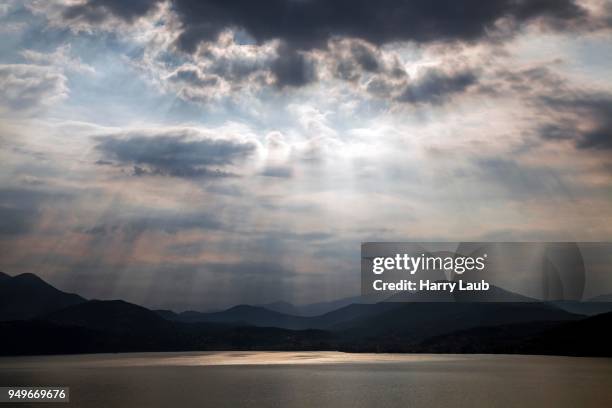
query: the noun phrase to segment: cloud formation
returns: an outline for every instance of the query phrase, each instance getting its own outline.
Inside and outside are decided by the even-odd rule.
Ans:
[[[153,216],[134,216],[127,219],[111,221],[95,225],[91,227],[81,229],[81,231],[89,235],[106,237],[106,239],[112,239],[111,235],[118,234],[122,234],[125,241],[133,242],[135,238],[147,231],[160,231],[169,234],[175,234],[182,231],[197,230],[216,230],[222,227],[222,223],[214,217],[205,213],[179,214],[158,212]]]
[[[612,94],[598,93],[588,93],[582,92],[574,95],[558,96],[546,96],[541,99],[546,107],[554,111],[555,122],[544,125],[540,128],[541,136],[549,140],[571,140],[578,149],[589,149],[612,150]]]
[[[244,159],[254,152],[256,146],[250,142],[244,142],[226,139],[215,139],[198,135],[191,131],[185,130],[179,130],[159,133],[143,134],[136,132],[131,132],[120,137],[114,135],[108,136],[98,136],[96,149],[101,152],[106,160],[114,160],[121,164],[133,165],[134,175],[159,175],[188,178],[195,177],[217,177],[229,175],[221,169]]]
[[[472,41],[482,38],[503,18],[518,26],[535,19],[543,19],[555,25],[574,22],[585,15],[585,11],[572,0],[549,1],[507,0],[480,1],[470,0],[459,3],[446,0],[433,1],[427,0],[385,0],[374,2],[366,0],[349,1],[337,0],[312,0],[308,1],[274,0],[266,2],[265,6],[246,0],[220,1],[176,0],[173,5],[183,24],[183,31],[179,38],[179,44],[182,49],[192,52],[200,41],[214,41],[223,30],[229,27],[243,29],[260,43],[276,39],[280,40],[298,49],[325,48],[328,40],[334,37],[347,37],[358,38],[378,45],[400,41],[413,41],[419,43],[442,41]],[[134,9],[111,11],[125,18],[133,15]]]
[[[477,76],[474,72],[467,70],[457,72],[447,73],[437,69],[430,69],[415,81],[409,82],[401,93],[397,98],[398,101],[419,104],[427,103],[435,105],[443,104],[448,99],[454,95],[466,91],[467,88],[477,83]]]
[[[525,25],[532,23],[554,30],[595,26],[590,12],[573,0],[495,0],[484,3],[476,0],[458,2],[446,0],[385,0],[377,2],[362,0],[348,2],[343,0],[270,0],[264,4],[243,0],[175,0],[169,3],[158,0],[142,0],[126,3],[113,0],[87,0],[67,7],[63,14],[67,21],[78,20],[100,25],[112,18],[130,23],[159,9],[161,4],[170,4],[167,9],[177,21],[165,35],[173,39],[176,48],[195,57],[196,63],[179,68],[168,76],[169,80],[190,85],[179,89],[179,93],[188,100],[209,101],[212,94],[226,94],[238,87],[256,88],[262,85],[275,85],[278,89],[303,87],[317,80],[321,55],[333,54],[335,76],[352,82],[361,77],[360,73],[379,74],[369,85],[369,91],[380,96],[396,85],[393,80],[379,77],[383,73],[396,79],[406,74],[400,64],[384,62],[380,50],[382,46],[406,42],[416,44],[465,43],[472,44],[485,40],[509,39]],[[438,89],[433,89],[433,72],[429,82],[408,86],[400,100],[440,104],[443,94],[452,93],[474,80],[469,74],[452,78],[440,78],[443,82]],[[340,59],[334,44],[343,39],[355,40]],[[226,40],[229,32],[238,35],[240,46],[236,47]],[[247,54],[237,55],[234,51],[243,48],[250,48]],[[435,92],[430,96],[424,94],[431,88]],[[219,42],[222,49],[214,49]]]
[[[35,230],[42,212],[41,208],[50,200],[64,203],[70,198],[68,194],[64,192],[54,191],[50,192],[39,189],[11,187],[13,188],[0,188],[0,237],[5,236],[17,236],[25,234]]]
[[[137,18],[142,16],[153,10],[162,1],[158,0],[136,0],[127,2],[119,0],[88,0],[80,3],[68,6],[64,12],[64,16],[68,19],[80,18],[90,22],[96,23],[101,22],[107,19],[109,15],[113,15],[117,17],[130,22]]]
[[[67,80],[65,76],[51,67],[26,64],[0,64],[0,89],[2,89],[2,98],[0,101],[0,105],[10,111],[19,112],[34,113],[47,106],[66,97],[68,93]]]
[[[305,0],[240,1],[58,0],[8,3],[0,13],[4,41],[0,45],[0,85],[3,91],[0,127],[0,268],[10,273],[39,272],[69,283],[72,290],[93,297],[120,297],[160,307],[221,307],[244,301],[265,302],[282,299],[298,302],[327,300],[358,293],[359,242],[374,240],[463,240],[496,239],[605,240],[612,232],[610,149],[611,90],[610,11],[600,0],[383,1]]]

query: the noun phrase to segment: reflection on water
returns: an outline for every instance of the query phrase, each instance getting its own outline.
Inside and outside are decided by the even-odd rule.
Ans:
[[[346,354],[333,352],[217,352],[212,353],[149,353],[38,357],[0,358],[0,385],[65,385],[71,388],[71,403],[56,406],[87,407],[233,407],[439,407],[612,407],[612,359],[523,356]]]

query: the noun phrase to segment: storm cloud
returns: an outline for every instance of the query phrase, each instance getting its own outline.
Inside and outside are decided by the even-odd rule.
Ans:
[[[540,19],[555,27],[571,24],[586,16],[586,11],[572,0],[496,0],[484,2],[476,0],[458,2],[449,0],[385,0],[374,2],[366,0],[349,1],[345,0],[269,0],[263,3],[246,0],[175,0],[170,3],[181,20],[183,30],[178,39],[179,48],[192,53],[201,41],[214,41],[223,30],[233,28],[244,30],[259,43],[278,39],[297,49],[325,48],[330,37],[349,37],[362,39],[377,45],[400,41],[413,41],[419,43],[443,41],[474,41],[486,36],[500,20],[505,19],[517,26],[536,19]],[[81,18],[93,22],[99,22],[111,15],[126,21],[131,21],[152,11],[159,4],[160,0],[140,0],[132,2],[123,2],[115,0],[91,0],[68,8],[64,12],[65,18]]]
[[[179,39],[179,44],[185,51],[193,51],[199,42],[214,40],[222,30],[232,26],[243,29],[259,42],[279,39],[298,49],[324,48],[329,39],[336,36],[359,38],[378,45],[398,41],[412,41],[422,43],[437,41],[473,41],[482,37],[503,17],[519,24],[541,17],[557,23],[574,21],[586,12],[571,0],[551,1],[547,0],[525,1],[498,0],[485,2],[471,0],[460,2],[445,0],[438,1],[422,0],[407,1],[397,0],[368,1],[324,0],[295,1],[289,0],[272,0],[262,3],[245,0],[225,1],[176,0],[173,4],[183,24],[184,30]]]
[[[98,137],[98,143],[95,148],[101,152],[106,160],[114,160],[122,164],[133,165],[134,175],[141,175],[148,174],[190,178],[191,177],[212,177],[229,175],[219,167],[230,165],[245,158],[255,151],[255,144],[248,142],[242,142],[224,139],[216,139],[191,136],[182,132],[170,132],[146,136],[135,132],[122,137],[112,136],[106,136]]]
[[[424,75],[413,82],[408,83],[402,93],[397,99],[401,102],[405,102],[417,104],[426,103],[437,105],[443,104],[454,95],[463,92],[469,87],[477,83],[477,75],[471,71],[461,71],[453,73],[446,73],[437,69],[430,69]]]
[[[281,47],[278,58],[271,64],[271,70],[275,77],[275,84],[279,87],[291,86],[296,87],[302,86],[307,84],[315,79],[315,65],[304,54],[293,51],[285,47]]]

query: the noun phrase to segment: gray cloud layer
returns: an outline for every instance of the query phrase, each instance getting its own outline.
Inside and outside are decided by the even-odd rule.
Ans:
[[[60,99],[65,96],[67,92],[66,77],[61,73],[49,67],[25,64],[0,64],[0,89],[2,89],[2,99],[0,102],[0,106],[4,106],[12,111],[18,111],[34,113],[41,108],[53,101]]]
[[[397,100],[403,102],[408,102],[417,104],[424,103],[429,103],[438,105],[443,103],[454,94],[460,93],[464,91],[469,87],[477,83],[477,77],[475,73],[467,70],[453,73],[445,73],[435,69],[431,69],[417,81],[409,83]]]
[[[544,104],[562,116],[555,123],[542,126],[539,131],[543,137],[550,140],[572,140],[577,148],[584,149],[599,149],[608,150],[612,149],[612,95],[599,93],[580,93],[582,94],[556,97],[547,96],[543,98]]]
[[[477,0],[468,0],[460,2],[449,0],[411,0],[385,0],[373,2],[368,0],[315,0],[305,1],[283,0],[270,0],[263,3],[246,0],[174,0],[171,5],[180,17],[184,29],[179,39],[179,47],[191,52],[201,40],[214,40],[221,31],[229,27],[244,29],[259,42],[275,39],[280,39],[296,48],[307,49],[324,47],[332,36],[345,36],[359,38],[377,44],[399,41],[431,42],[436,41],[473,41],[485,36],[487,31],[500,19],[507,18],[517,25],[538,18],[542,18],[557,26],[573,22],[585,15],[585,11],[572,0],[495,0],[484,2]],[[114,0],[90,0],[83,4],[67,8],[65,15],[70,18],[81,17],[93,22],[100,21],[107,14],[129,21],[152,10],[161,1],[157,0],[142,0],[126,2]]]
[[[273,40],[280,40],[275,60],[264,62],[265,68],[270,71],[278,88],[304,86],[316,80],[316,65],[303,51],[318,49],[329,50],[329,41],[338,38],[353,38],[378,46],[394,42],[413,42],[421,44],[436,42],[476,42],[497,33],[496,38],[510,36],[528,22],[538,21],[548,27],[558,29],[587,25],[588,12],[573,0],[494,0],[490,1],[468,0],[460,2],[449,0],[385,0],[374,2],[366,0],[349,1],[343,0],[269,0],[262,3],[246,0],[174,0],[170,3],[180,22],[180,30],[176,44],[180,50],[193,54],[201,42],[214,42],[224,30],[231,29],[245,32],[259,44]],[[89,0],[84,3],[68,7],[63,14],[66,19],[83,19],[91,23],[101,23],[112,16],[129,22],[154,10],[162,0],[140,0],[132,2],[123,2],[115,0]],[[441,84],[433,84],[439,78],[425,78],[423,83],[408,87],[400,100],[406,101],[441,103],[444,94],[456,92],[475,80],[467,75],[454,78],[441,78]],[[380,72],[383,68],[375,52],[362,44],[355,43],[352,50],[353,61],[341,61],[337,68],[338,77],[353,80],[358,76],[357,70],[373,73]],[[228,64],[226,60],[211,73],[227,79],[243,78],[263,68],[252,64]],[[217,80],[214,76],[206,76],[194,70],[177,72],[172,79],[202,87],[214,86]]]
[[[218,168],[235,163],[251,154],[256,149],[252,143],[218,139],[194,139],[180,132],[176,133],[170,133],[148,136],[132,133],[122,138],[114,136],[105,136],[97,138],[99,142],[96,147],[104,156],[108,160],[115,160],[122,164],[134,165],[134,175],[153,174],[180,177],[222,176],[228,174]]]

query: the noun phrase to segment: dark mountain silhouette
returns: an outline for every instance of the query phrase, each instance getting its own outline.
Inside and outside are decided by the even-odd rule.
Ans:
[[[338,335],[344,349],[348,351],[365,351],[369,350],[388,351],[410,351],[411,347],[428,338],[471,328],[517,323],[559,321],[568,321],[580,319],[580,315],[575,315],[542,303],[451,303],[437,302],[431,303],[417,302],[415,303],[395,304],[399,307],[363,318],[359,318],[337,325],[334,329]]]
[[[0,275],[2,289],[9,283],[20,288],[24,303],[41,304],[35,297],[41,291],[67,296],[77,303],[21,320],[0,322],[0,353],[5,355],[137,351],[222,350],[340,350],[344,351],[509,353],[583,355],[609,355],[604,345],[611,342],[610,326],[611,314],[589,318],[563,310],[552,304],[541,302],[432,302],[352,304],[318,316],[294,316],[255,306],[241,305],[215,313],[155,311],[120,300],[107,301],[76,299],[52,287],[32,274],[13,278]],[[37,306],[28,309],[47,309]]]
[[[455,332],[445,335],[433,337],[409,348],[404,351],[417,352],[451,353],[528,354],[612,357],[612,312],[576,321],[566,322],[550,322],[526,323],[481,327]]]
[[[449,353],[453,354],[474,353],[499,354],[517,354],[523,352],[527,345],[527,341],[549,329],[568,322],[546,322],[533,322],[479,327],[462,330],[428,338],[418,343],[407,345],[403,351],[419,353],[425,350],[430,353]]]
[[[322,315],[353,304],[369,304],[376,303],[373,297],[361,296],[356,296],[352,297],[348,297],[326,302],[320,302],[304,305],[297,306],[299,309],[302,316],[309,316],[309,317]]]
[[[183,312],[175,316],[167,313],[162,314],[171,320],[183,322],[198,322],[221,323],[265,327],[276,327],[288,329],[331,329],[338,325],[355,319],[368,317],[387,310],[396,308],[401,304],[383,303],[370,305],[364,304],[353,304],[319,316],[310,317],[294,316],[268,310],[262,307],[246,305],[238,305],[221,312],[203,313],[192,311]]]
[[[262,307],[246,305],[238,305],[224,311],[219,312],[205,313],[190,311],[179,313],[176,317],[166,314],[166,316],[173,320],[183,322],[191,322],[226,323],[236,325],[241,325],[265,327],[276,327],[290,329],[314,328],[308,322],[308,318],[289,315],[269,310]]]
[[[526,352],[536,354],[548,354],[578,356],[601,356],[612,357],[612,312],[610,312],[566,324],[556,326],[539,334],[528,340],[523,348]]]
[[[516,293],[491,284],[489,290],[480,292],[481,291],[457,291],[454,295],[455,300],[459,302],[531,302],[529,303],[538,302],[538,300],[533,298]]]
[[[580,314],[584,315],[593,316],[599,314],[610,312],[612,311],[612,302],[598,301],[575,301],[564,300],[560,301],[549,302],[557,307],[572,313]]]
[[[167,320],[178,320],[178,316],[179,316],[176,312],[169,310],[163,309],[159,309],[161,310],[154,310],[155,314],[156,313],[163,318]]]
[[[465,295],[450,296],[447,292],[437,294],[425,291],[421,292],[403,292],[392,296],[385,302],[351,304],[317,316],[297,316],[270,310],[263,306],[239,305],[223,311],[211,313],[203,313],[191,311],[181,313],[176,316],[165,312],[165,318],[185,322],[212,322],[292,329],[322,329],[339,331],[350,330],[357,332],[363,328],[370,334],[386,330],[388,326],[401,331],[412,330],[415,325],[421,326],[421,318],[426,324],[432,318],[441,319],[463,313],[462,321],[450,321],[446,324],[435,325],[441,327],[472,327],[498,318],[498,310],[503,323],[520,321],[557,319],[566,320],[573,317],[570,313],[527,297],[493,286],[486,296],[475,295],[478,301],[490,303],[494,306],[478,305]],[[463,303],[468,306],[457,306],[456,303]],[[419,302],[429,306],[416,306]],[[521,303],[529,306],[514,305]],[[492,302],[497,298],[501,302]]]
[[[149,309],[120,300],[103,301],[97,300],[92,300],[86,302],[64,308],[47,315],[42,318],[46,321],[60,325],[81,327],[94,330],[106,330],[115,332],[136,331],[146,331],[166,329],[171,328],[171,323]]]
[[[386,298],[384,302],[532,302],[530,303],[538,302],[538,300],[506,290],[491,284],[489,290],[480,292],[474,291],[456,291],[452,293],[445,291],[436,292],[426,291],[413,291],[415,292],[404,291],[396,293]],[[450,282],[447,280],[437,280],[434,282]]]
[[[347,341],[388,338],[410,342],[418,341],[428,337],[459,330],[486,325],[538,321],[561,321],[577,319],[582,317],[541,302],[537,303],[518,302],[514,303],[500,303],[418,302],[410,303],[384,302],[375,304],[353,304],[320,316],[310,317],[298,317],[270,311],[261,307],[244,305],[236,306],[225,311],[212,313],[184,312],[178,315],[178,319],[171,315],[172,320],[181,322],[220,323],[245,326],[274,327],[297,330],[312,329],[332,331]]]
[[[25,273],[14,277],[4,274],[0,275],[0,321],[19,320],[23,320],[28,319],[86,301],[78,295],[60,291],[47,283],[34,274]]]
[[[264,308],[270,311],[296,316],[304,316],[300,307],[294,305],[288,302],[282,301],[273,302],[264,304],[256,305],[256,306]]]
[[[313,330],[297,331],[275,328],[242,327],[208,324],[169,323],[167,328],[147,328],[141,327],[128,330],[98,330],[68,325],[52,323],[44,320],[0,322],[0,355],[61,354],[115,352],[160,351],[245,350],[333,350],[332,335],[328,332]]]
[[[594,297],[591,300],[590,298],[590,302],[612,302],[612,294],[604,294],[606,295],[601,295]]]
[[[353,296],[325,302],[318,302],[309,304],[295,305],[287,302],[281,301],[257,305],[272,311],[296,316],[309,317],[319,316],[352,304],[373,304],[385,299],[378,299],[378,296]]]

